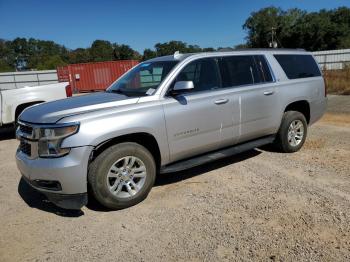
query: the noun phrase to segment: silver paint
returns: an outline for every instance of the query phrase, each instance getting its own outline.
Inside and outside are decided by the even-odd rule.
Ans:
[[[149,61],[179,60],[179,62],[162,82],[153,95],[136,98],[129,98],[122,95],[107,93],[88,95],[42,104],[26,110],[20,115],[20,120],[27,123],[48,124],[61,124],[75,122],[80,122],[80,128],[78,133],[65,139],[61,146],[72,148],[71,153],[65,157],[56,159],[27,159],[21,152],[17,152],[17,163],[22,174],[31,178],[54,179],[59,180],[62,184],[62,192],[71,194],[76,193],[86,192],[88,159],[92,150],[101,144],[111,139],[124,135],[138,133],[146,133],[153,136],[157,142],[161,156],[161,166],[165,165],[188,157],[274,133],[278,131],[285,108],[292,102],[303,100],[308,102],[310,106],[310,124],[314,123],[324,114],[326,106],[326,99],[324,95],[324,82],[323,77],[317,77],[293,80],[289,80],[274,57],[274,53],[287,54],[305,54],[305,51],[295,50],[274,50],[257,50],[187,54],[155,58]],[[266,57],[273,75],[273,82],[269,83],[218,89],[208,91],[185,94],[174,97],[165,95],[169,86],[181,70],[189,63],[200,58],[229,56],[246,54],[258,54]]]

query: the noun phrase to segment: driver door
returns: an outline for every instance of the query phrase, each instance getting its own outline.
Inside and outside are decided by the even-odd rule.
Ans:
[[[173,84],[177,81],[193,81],[194,89],[175,96],[169,95],[165,97],[163,105],[166,122],[167,134],[171,161],[175,161],[213,150],[218,149],[221,143],[222,137],[232,137],[232,102],[220,89],[220,79],[216,60],[213,58],[207,58],[194,61],[185,66],[178,76]]]

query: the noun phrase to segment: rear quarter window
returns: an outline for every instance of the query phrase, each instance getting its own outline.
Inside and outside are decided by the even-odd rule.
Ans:
[[[289,79],[296,79],[314,77],[321,76],[321,73],[319,68],[316,62],[311,55],[294,55],[284,54],[280,54],[278,55],[274,55],[274,56],[286,74]]]

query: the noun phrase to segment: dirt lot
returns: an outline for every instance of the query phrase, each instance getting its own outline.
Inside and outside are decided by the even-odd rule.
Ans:
[[[137,261],[193,261],[272,260],[281,261],[350,261],[350,98],[330,96],[330,112],[309,130],[309,135],[303,150],[294,154],[282,154],[274,152],[268,148],[258,149],[227,159],[183,172],[160,177],[147,199],[142,203],[126,210],[110,212],[102,209],[94,202],[80,212],[70,212],[55,207],[20,181],[20,175],[16,168],[14,158],[17,142],[5,133],[1,133],[0,151],[0,261],[74,261],[78,260]]]

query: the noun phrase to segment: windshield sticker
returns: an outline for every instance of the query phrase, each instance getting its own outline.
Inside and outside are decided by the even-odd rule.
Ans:
[[[146,67],[150,65],[150,63],[145,63],[140,66],[142,67]]]
[[[148,89],[149,90],[145,93],[148,95],[153,95],[153,94],[155,91],[155,89],[152,88]]]

